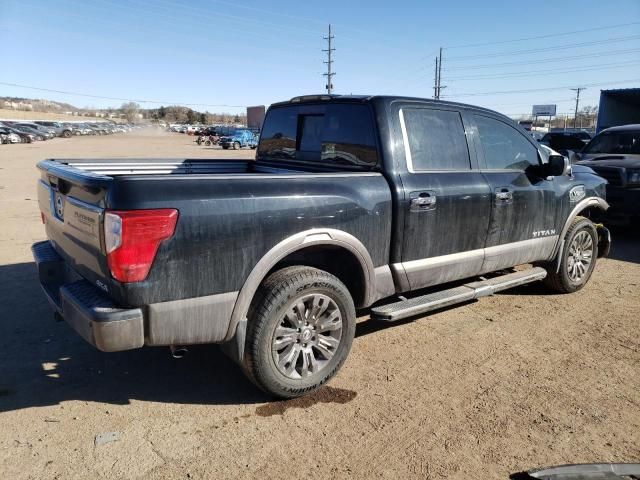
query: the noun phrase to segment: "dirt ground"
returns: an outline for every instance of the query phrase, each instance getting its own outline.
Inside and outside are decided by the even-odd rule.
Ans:
[[[194,347],[182,361],[171,358],[166,348],[150,348],[106,355],[90,347],[63,322],[56,323],[37,282],[29,245],[44,238],[36,200],[36,161],[49,157],[173,156],[178,157],[252,157],[253,151],[232,152],[199,147],[185,134],[138,134],[60,139],[29,145],[0,145],[0,471],[5,479],[165,478],[414,478],[507,479],[510,474],[544,465],[584,462],[640,462],[640,236],[616,230],[611,258],[599,261],[589,286],[574,295],[551,295],[538,283],[390,327],[361,319],[350,357],[336,379],[314,396],[286,402],[272,402],[245,380],[238,368],[214,346]],[[116,441],[103,443],[100,435],[113,432]]]

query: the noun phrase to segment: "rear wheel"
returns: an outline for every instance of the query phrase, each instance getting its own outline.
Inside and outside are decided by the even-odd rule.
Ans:
[[[240,149],[241,146],[239,142],[234,142],[233,145],[233,149],[236,150]]]
[[[308,267],[288,267],[271,275],[261,286],[251,309],[248,325],[244,364],[245,372],[254,383],[266,392],[281,398],[292,398],[312,392],[333,377],[343,364],[350,350],[355,331],[355,308],[348,290],[339,279],[325,271]]]
[[[588,219],[584,217],[577,217],[572,223],[565,236],[564,248],[560,253],[559,266],[557,270],[558,258],[546,266],[547,270],[547,276],[544,282],[552,289],[561,293],[571,293],[579,290],[584,287],[590,278],[596,263],[598,252],[598,236],[594,224]]]

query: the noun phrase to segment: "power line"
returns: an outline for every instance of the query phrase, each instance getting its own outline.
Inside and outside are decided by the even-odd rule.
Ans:
[[[576,48],[587,46],[606,44],[623,42],[630,40],[639,39],[640,35],[631,35],[629,36],[617,37],[604,40],[599,40],[593,41],[559,45],[548,47],[502,52],[453,57],[447,57],[447,61],[456,61],[480,58],[487,58],[504,56],[528,54]]]
[[[445,69],[445,71],[479,69],[518,65],[529,64],[552,63],[560,61],[568,61],[577,59],[616,55],[626,53],[640,52],[640,48],[636,48],[634,49],[626,49],[603,52],[598,52],[586,54],[561,57],[555,57],[544,59],[529,60],[492,64],[483,64],[452,67]]]
[[[457,46],[445,47],[445,49],[456,49],[478,47],[511,43],[548,38],[558,37],[603,30],[618,28],[636,25],[640,25],[640,22],[632,22],[628,23],[604,26],[566,32],[526,37],[522,38],[488,42],[458,45]]]
[[[625,62],[621,63],[610,63],[598,65],[591,65],[579,68],[563,69],[553,69],[524,71],[511,73],[497,74],[456,77],[447,77],[447,81],[462,81],[471,80],[492,79],[496,79],[539,76],[553,74],[559,74],[599,70],[606,68],[627,67],[629,66],[640,65],[640,62]]]
[[[328,94],[331,94],[333,90],[333,86],[332,79],[336,72],[332,72],[332,66],[333,62],[332,57],[332,53],[336,50],[332,46],[332,42],[333,38],[331,24],[329,24],[328,29],[328,36],[322,38],[328,41],[328,48],[322,50],[327,53],[327,61],[323,61],[327,66],[327,73],[322,74],[327,78],[326,89]]]
[[[6,82],[0,82],[0,85],[15,87],[46,92],[62,94],[83,97],[99,99],[122,101],[132,101],[138,103],[148,103],[164,105],[193,106],[239,108],[246,108],[246,105],[213,104],[192,103],[176,102],[128,98],[103,96],[83,93],[66,91],[44,88],[25,85]]]
[[[447,95],[447,97],[469,97],[476,96],[495,95],[537,92],[568,89],[572,89],[572,86],[564,86],[560,87],[556,87],[542,88],[518,90],[485,92],[477,93],[466,93]],[[631,79],[612,82],[606,82],[587,84],[584,86],[587,87],[609,85],[613,85],[640,81],[637,77],[636,79]]]

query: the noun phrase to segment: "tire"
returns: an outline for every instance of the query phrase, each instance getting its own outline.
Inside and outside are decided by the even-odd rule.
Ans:
[[[559,270],[558,267],[558,258],[545,266],[547,273],[544,283],[553,290],[560,293],[573,293],[583,288],[589,280],[595,267],[598,251],[598,236],[595,226],[588,218],[578,216],[571,224],[565,236],[565,243],[561,254]]]
[[[64,130],[62,134],[63,137],[66,138],[70,138],[72,136],[72,132],[68,130]]]
[[[349,291],[339,279],[325,271],[309,267],[296,266],[285,268],[272,274],[259,288],[249,312],[243,368],[249,379],[265,392],[280,398],[293,398],[313,392],[332,378],[342,366],[348,355],[355,333],[355,308]]]
[[[240,143],[238,142],[234,142],[233,145],[233,149],[236,150],[240,149],[241,147]]]
[[[223,145],[222,148],[226,150],[230,148],[229,147],[228,145]]]

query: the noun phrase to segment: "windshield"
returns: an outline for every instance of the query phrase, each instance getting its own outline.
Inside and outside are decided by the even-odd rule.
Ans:
[[[603,133],[595,137],[584,149],[582,153],[591,154],[640,154],[640,130],[635,131],[631,131]]]

